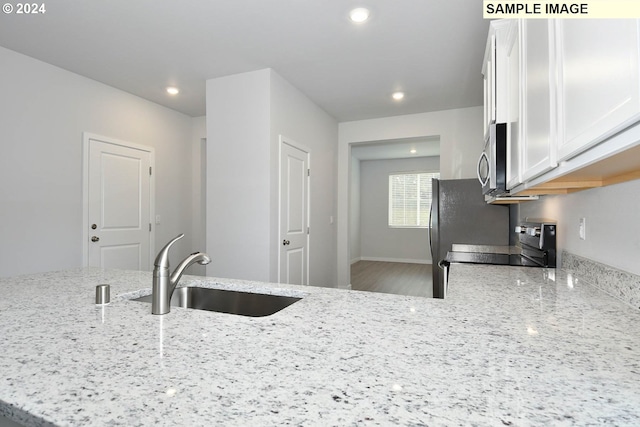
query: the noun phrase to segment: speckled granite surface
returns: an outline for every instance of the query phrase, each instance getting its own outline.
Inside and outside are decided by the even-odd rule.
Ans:
[[[571,253],[563,250],[562,257],[562,266],[565,270],[585,279],[591,284],[597,287],[612,296],[637,308],[640,308],[640,276],[611,267]]]
[[[253,318],[176,308],[164,316],[151,316],[149,304],[126,300],[149,292],[151,273],[83,270],[1,279],[0,318],[0,414],[27,425],[195,426],[298,425],[338,426],[365,425],[449,426],[456,425],[640,425],[640,313],[559,270],[513,267],[453,264],[450,271],[449,299],[445,301],[342,290],[184,277],[184,283],[301,296],[305,298],[271,317]],[[92,304],[96,284],[111,283],[112,304],[102,308]]]

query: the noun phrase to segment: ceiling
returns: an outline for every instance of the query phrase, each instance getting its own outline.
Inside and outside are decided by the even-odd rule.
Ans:
[[[482,105],[481,64],[489,22],[482,19],[482,2],[478,0],[152,0],[56,0],[46,3],[46,13],[37,15],[0,14],[0,45],[195,117],[205,115],[205,83],[207,79],[267,68],[274,70],[340,122]],[[367,7],[372,17],[364,24],[353,24],[347,14],[354,7]],[[399,90],[407,93],[402,102],[391,101],[391,93]],[[170,85],[180,87],[180,93],[173,98],[164,89]]]

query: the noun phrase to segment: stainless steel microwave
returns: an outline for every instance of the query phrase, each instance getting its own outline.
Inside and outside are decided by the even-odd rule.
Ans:
[[[507,123],[490,124],[489,130],[483,151],[478,161],[477,170],[477,175],[482,187],[483,194],[488,195],[497,196],[507,193],[506,185],[507,153]]]

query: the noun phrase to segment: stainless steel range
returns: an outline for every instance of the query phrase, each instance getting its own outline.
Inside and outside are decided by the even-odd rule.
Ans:
[[[453,244],[446,258],[448,262],[507,265],[556,268],[556,235],[557,225],[555,221],[544,219],[527,219],[514,228],[518,238],[518,243],[514,246],[494,246],[459,244]]]
[[[448,289],[448,274],[451,263],[467,263],[537,267],[556,268],[556,221],[544,219],[527,219],[514,228],[518,238],[518,243],[514,246],[500,246],[465,244],[452,244],[451,249],[447,254],[446,258],[438,263],[438,267],[442,270],[444,278],[444,298]]]

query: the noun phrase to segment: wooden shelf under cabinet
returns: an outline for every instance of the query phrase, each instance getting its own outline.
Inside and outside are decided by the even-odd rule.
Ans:
[[[640,145],[616,154],[549,181],[521,191],[513,195],[517,196],[540,195],[567,194],[587,189],[601,187],[633,180],[640,179]]]

